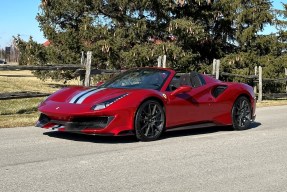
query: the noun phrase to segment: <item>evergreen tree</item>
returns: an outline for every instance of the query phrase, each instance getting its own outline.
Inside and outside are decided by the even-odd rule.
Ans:
[[[201,69],[200,64],[206,64],[211,62],[213,58],[219,58],[235,50],[234,42],[239,44],[241,49],[248,50],[250,43],[255,37],[258,31],[262,30],[264,25],[271,22],[270,5],[269,0],[253,0],[249,1],[235,0],[223,0],[219,1],[205,0],[194,0],[188,1],[178,0],[137,1],[119,0],[115,1],[91,0],[78,1],[62,0],[43,0],[41,6],[42,11],[38,16],[39,23],[45,35],[59,50],[60,58],[66,63],[79,62],[79,53],[83,50],[92,50],[94,54],[94,61],[99,65],[107,65],[114,68],[153,65],[159,55],[166,54],[170,66],[181,69],[192,68]],[[159,44],[155,43],[156,40],[162,42]]]
[[[18,48],[20,52],[19,59],[19,65],[33,65],[37,64],[42,65],[46,64],[48,62],[47,57],[45,50],[42,45],[34,41],[32,37],[29,38],[28,42],[26,42],[20,38],[20,35],[16,36],[18,37],[14,37],[14,41]]]
[[[277,24],[283,25],[284,21],[274,20],[277,13],[286,17],[286,11],[278,12],[271,10],[271,0],[157,0],[153,1],[141,0],[42,0],[40,12],[37,17],[41,28],[46,38],[50,40],[51,46],[45,49],[45,57],[40,58],[38,63],[70,63],[74,64],[80,63],[81,51],[93,51],[93,64],[99,68],[106,68],[121,69],[140,66],[155,66],[158,56],[167,55],[167,62],[168,66],[181,71],[195,70],[200,71],[210,71],[210,65],[214,58],[222,60],[223,71],[234,71],[245,74],[252,74],[255,65],[274,66],[267,59],[280,57],[286,43],[286,30],[280,30],[280,35],[261,35],[260,33],[268,24],[272,25]]]

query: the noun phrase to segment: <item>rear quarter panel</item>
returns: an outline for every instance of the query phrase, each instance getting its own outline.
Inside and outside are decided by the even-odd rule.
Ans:
[[[213,120],[217,123],[219,124],[230,125],[232,124],[232,118],[231,113],[233,105],[237,98],[241,96],[245,96],[250,100],[253,114],[255,114],[256,103],[255,99],[255,95],[252,87],[246,84],[240,83],[221,83],[228,86],[226,90],[220,95],[216,98],[214,98],[214,104],[213,113],[214,115]]]

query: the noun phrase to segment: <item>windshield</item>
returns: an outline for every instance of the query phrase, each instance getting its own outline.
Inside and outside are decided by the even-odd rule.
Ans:
[[[160,90],[168,76],[169,76],[170,72],[165,70],[150,68],[139,68],[141,69],[137,69],[129,70],[125,72],[120,74],[114,78],[108,81],[101,86],[99,87],[104,88],[128,88],[126,89],[140,88],[149,89]]]

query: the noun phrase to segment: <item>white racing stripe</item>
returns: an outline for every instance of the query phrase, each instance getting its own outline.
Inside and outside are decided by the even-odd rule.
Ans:
[[[78,98],[91,91],[96,90],[96,88],[91,88],[93,89],[89,89],[85,91],[83,91],[79,93],[72,98],[69,103],[74,103]]]
[[[97,90],[101,90],[96,88],[92,88],[90,89],[89,89],[85,91],[83,91],[74,96],[69,102],[70,103],[78,103],[78,101],[80,98],[86,96],[84,95],[91,93],[89,92],[93,92]]]
[[[76,104],[81,104],[85,99],[93,94],[105,89],[106,88],[100,88],[102,89],[97,89],[86,94],[79,98],[76,102]]]

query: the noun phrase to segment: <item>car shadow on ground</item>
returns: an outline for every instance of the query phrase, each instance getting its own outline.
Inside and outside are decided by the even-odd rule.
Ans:
[[[212,127],[200,128],[181,130],[169,131],[164,134],[160,139],[166,139],[174,137],[192,136],[198,135],[202,135],[209,134],[217,132],[232,132],[234,131],[232,127],[230,126],[219,126],[215,127]],[[253,122],[247,130],[258,128],[261,124],[262,123],[257,122]]]
[[[43,134],[48,136],[67,140],[71,140],[81,142],[100,143],[112,144],[119,143],[130,143],[137,142],[136,138],[133,136],[107,136],[91,135],[79,134],[75,133],[61,132],[45,132]]]
[[[121,143],[131,143],[138,142],[138,141],[135,136],[107,136],[89,135],[73,133],[61,132],[46,132],[42,134],[52,137],[61,139],[70,140],[81,142],[100,143],[112,144]],[[228,126],[220,126],[216,127],[210,127],[194,129],[179,130],[169,131],[164,133],[159,139],[160,140],[177,137],[192,136],[209,134],[217,132],[231,132],[233,131],[232,127]],[[258,122],[253,122],[250,127],[249,129],[259,128],[258,127],[262,124]]]
[[[250,125],[249,129],[252,129],[257,128],[261,125],[263,125],[259,122],[254,122]]]

